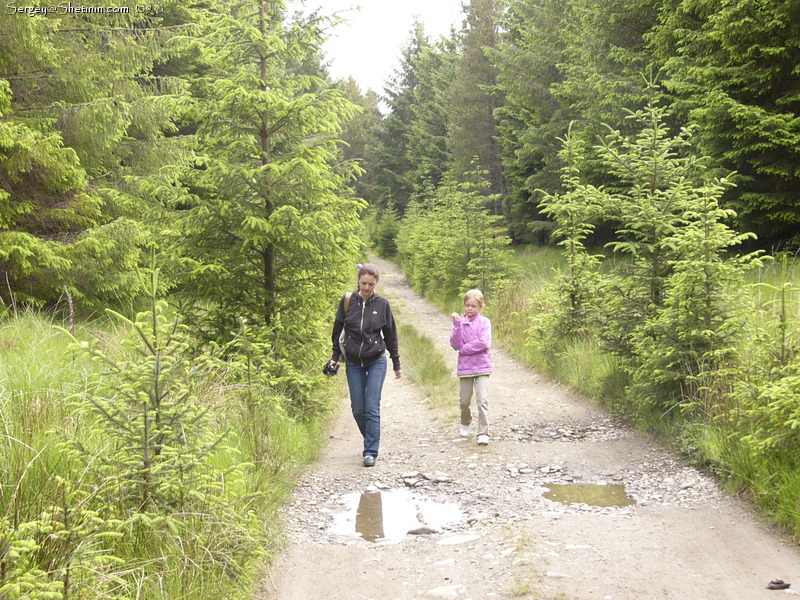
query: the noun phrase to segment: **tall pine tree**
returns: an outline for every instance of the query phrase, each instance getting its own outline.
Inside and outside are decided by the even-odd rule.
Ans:
[[[183,289],[212,307],[205,321],[212,335],[225,338],[237,329],[241,318],[276,332],[273,341],[286,349],[320,335],[318,319],[342,285],[345,268],[358,250],[358,214],[362,204],[350,196],[346,183],[356,167],[341,160],[336,144],[344,122],[355,116],[357,107],[318,77],[320,28],[312,22],[286,23],[283,3],[270,0],[242,0],[227,6],[204,41],[210,70],[196,86],[204,91],[195,116],[198,123],[198,173],[190,208],[184,211],[177,242],[180,253],[191,272]],[[283,315],[291,315],[292,329],[284,328]]]
[[[473,160],[477,157],[477,166],[487,172],[491,194],[504,194],[505,182],[497,137],[497,125],[494,112],[502,102],[497,89],[497,69],[488,56],[490,50],[497,47],[501,6],[501,0],[471,0],[466,9],[466,27],[460,35],[460,55],[456,64],[454,79],[449,89],[447,101],[449,118],[448,138],[451,155],[451,169],[454,177],[462,181],[475,167]],[[499,199],[493,209],[494,214],[501,214],[505,211]]]
[[[797,168],[800,157],[800,82],[797,77],[797,66],[800,61],[800,0],[666,0],[661,11],[661,22],[650,42],[666,63],[666,88],[676,96],[676,106],[681,116],[700,126],[696,142],[703,152],[716,159],[718,174],[737,173],[733,180],[738,186],[726,192],[723,204],[736,210],[744,227],[757,233],[762,242],[779,243],[797,237],[800,214],[800,172]]]

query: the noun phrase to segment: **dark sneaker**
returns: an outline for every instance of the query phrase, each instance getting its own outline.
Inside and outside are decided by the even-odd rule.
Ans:
[[[366,467],[371,467],[375,465],[375,457],[370,455],[365,455],[363,459],[363,465]]]
[[[788,589],[790,586],[790,584],[783,581],[784,580],[777,579],[772,581],[768,584],[767,589],[774,590],[779,590]]]

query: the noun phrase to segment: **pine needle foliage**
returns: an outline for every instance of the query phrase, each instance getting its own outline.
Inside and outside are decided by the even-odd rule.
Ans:
[[[318,334],[320,314],[329,309],[329,301],[339,293],[349,266],[361,248],[359,214],[365,205],[347,192],[346,183],[359,170],[355,162],[340,163],[336,143],[344,122],[353,117],[359,109],[305,67],[318,50],[322,38],[316,23],[286,25],[283,3],[251,0],[232,3],[214,18],[213,28],[202,41],[209,73],[197,82],[203,93],[192,114],[198,126],[196,188],[203,192],[187,199],[190,206],[179,214],[180,223],[175,248],[188,274],[181,282],[184,294],[213,305],[198,322],[208,336],[226,339],[239,329],[240,319],[285,333],[282,315],[291,314],[293,323],[312,340]]]
[[[124,512],[162,512],[172,510],[187,510],[192,498],[206,487],[214,487],[202,470],[203,461],[223,440],[211,437],[206,423],[208,408],[199,403],[195,385],[208,374],[208,365],[204,360],[194,357],[186,326],[167,315],[167,304],[153,297],[150,310],[138,314],[133,321],[117,313],[111,313],[135,332],[135,338],[126,341],[121,360],[96,347],[96,342],[80,342],[73,337],[76,348],[90,355],[101,367],[91,375],[86,395],[76,403],[75,409],[94,415],[93,433],[86,437],[91,441],[96,434],[102,449],[99,453],[93,444],[74,439],[74,448],[97,473],[104,482],[110,504],[121,508]]]
[[[532,339],[539,345],[547,345],[562,339],[585,335],[598,314],[600,284],[598,271],[602,257],[589,252],[584,243],[594,230],[603,208],[601,191],[582,182],[579,165],[585,160],[585,143],[569,129],[559,156],[564,165],[562,169],[562,194],[548,194],[540,190],[545,195],[540,205],[541,211],[556,222],[557,226],[552,235],[563,249],[567,264],[567,270],[556,274],[553,291],[561,304],[540,315]]]
[[[674,97],[674,105],[680,116],[699,126],[697,143],[701,151],[713,159],[717,175],[733,171],[736,187],[725,194],[725,206],[737,211],[739,228],[757,231],[760,239],[775,243],[797,240],[797,225],[800,209],[797,192],[800,143],[800,123],[798,116],[797,56],[800,49],[800,4],[795,0],[744,0],[717,2],[709,0],[666,0],[661,8],[659,22],[648,36],[649,45],[664,64],[665,86]]]
[[[185,141],[177,135],[176,115],[187,84],[179,77],[157,71],[186,50],[171,42],[179,31],[186,31],[197,14],[170,0],[155,7],[102,0],[89,8],[67,3],[45,7],[24,7],[17,2],[6,6],[0,24],[0,269],[4,272],[3,302],[7,306],[13,303],[55,304],[66,288],[85,312],[110,304],[129,304],[147,293],[125,277],[144,260],[140,240],[126,244],[148,230],[141,222],[151,202],[133,189],[128,178],[145,178],[175,160],[174,155],[185,149]],[[105,265],[96,278],[82,277],[89,254]],[[126,230],[122,244],[109,240],[109,224],[116,234]],[[119,217],[133,217],[118,226],[112,225]],[[130,232],[134,224],[140,232]],[[81,248],[71,247],[78,240]],[[99,291],[91,286],[101,283]]]
[[[609,244],[612,250],[629,256],[601,286],[600,335],[609,350],[621,358],[621,366],[631,378],[630,397],[636,405],[669,411],[678,406],[699,406],[709,414],[716,413],[720,384],[736,366],[735,352],[745,332],[745,302],[742,291],[746,271],[761,264],[758,253],[729,255],[754,235],[737,233],[727,225],[736,214],[719,206],[721,196],[730,183],[724,179],[707,178],[703,169],[708,160],[693,154],[691,128],[684,128],[671,135],[667,122],[668,111],[658,106],[654,97],[648,106],[629,115],[638,130],[629,136],[614,131],[596,148],[616,180],[601,190],[581,184],[577,172],[567,167],[565,184],[569,194],[578,194],[581,214],[571,205],[552,204],[548,210],[554,214],[561,230],[576,238],[566,247],[582,251],[577,242],[591,230],[592,213],[610,215],[615,222],[618,241]],[[595,269],[579,274],[584,286],[593,287],[598,283]],[[564,152],[568,158],[576,142],[567,142]],[[574,305],[570,287],[561,292]],[[572,264],[581,253],[568,258]]]
[[[672,272],[665,284],[665,303],[651,323],[652,331],[636,340],[637,354],[645,358],[634,376],[634,392],[639,397],[668,409],[680,402],[693,403],[707,415],[728,411],[723,405],[730,400],[721,391],[726,388],[725,381],[734,379],[739,359],[738,353],[744,338],[748,305],[744,280],[747,271],[760,265],[759,252],[739,255],[729,253],[754,235],[736,233],[727,224],[734,215],[733,211],[721,208],[718,203],[728,182],[724,180],[712,180],[697,188],[684,214],[687,223],[672,236],[670,245],[678,256],[671,262]]]
[[[257,492],[245,494],[243,484],[248,463],[235,461],[222,468],[218,466],[218,456],[236,455],[227,431],[214,431],[212,405],[200,395],[213,373],[211,358],[197,355],[186,326],[176,317],[171,317],[164,301],[157,300],[157,269],[151,279],[151,308],[132,319],[111,312],[134,333],[116,354],[98,346],[95,340],[83,343],[73,338],[76,349],[91,356],[99,368],[90,374],[86,391],[74,401],[74,412],[86,419],[77,434],[63,444],[64,451],[87,472],[84,488],[92,491],[93,505],[106,520],[117,522],[113,529],[119,536],[110,547],[114,554],[125,557],[136,556],[146,561],[141,569],[121,577],[123,590],[142,584],[145,598],[164,583],[180,596],[196,596],[214,589],[215,580],[239,581],[263,551],[260,520],[255,510]]]
[[[489,184],[482,171],[472,171],[468,181],[460,183],[448,178],[433,197],[425,201],[416,201],[412,203],[401,225],[398,242],[398,256],[413,287],[424,290],[432,296],[447,299],[471,288],[480,288],[488,297],[504,288],[514,278],[514,269],[511,262],[510,240],[500,224],[501,217],[490,214],[489,207],[497,200],[496,196],[488,193]]]
[[[613,130],[597,149],[615,180],[605,188],[604,213],[614,220],[618,241],[608,244],[613,251],[630,257],[617,277],[608,281],[608,311],[604,337],[612,350],[624,359],[633,358],[635,354],[633,338],[639,335],[647,335],[650,320],[664,304],[665,284],[673,269],[673,261],[679,257],[671,239],[686,222],[685,212],[689,209],[699,171],[697,160],[689,150],[690,130],[685,128],[671,136],[665,117],[667,110],[657,105],[654,98],[647,107],[629,115],[630,120],[636,123],[634,135],[628,136]]]

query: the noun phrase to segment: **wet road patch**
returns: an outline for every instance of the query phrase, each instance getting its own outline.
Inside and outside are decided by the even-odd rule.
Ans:
[[[546,499],[564,504],[584,504],[595,507],[617,507],[635,505],[636,501],[628,496],[624,486],[616,484],[607,485],[601,484],[571,484],[545,484],[548,491],[543,494]]]
[[[368,542],[399,542],[408,535],[437,533],[460,522],[465,517],[458,504],[435,502],[419,494],[402,489],[346,494],[340,503],[347,507],[345,511],[335,515],[331,527],[331,532],[340,535],[358,535]]]

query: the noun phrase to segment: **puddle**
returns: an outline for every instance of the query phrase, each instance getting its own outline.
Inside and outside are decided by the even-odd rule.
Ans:
[[[342,502],[347,508],[346,512],[335,515],[331,529],[332,533],[343,535],[357,535],[370,542],[398,542],[407,536],[408,532],[425,526],[438,531],[461,520],[464,515],[456,503],[437,503],[403,489],[384,491],[374,491],[344,495]]]
[[[629,497],[623,485],[575,484],[547,484],[548,491],[543,495],[547,499],[565,504],[586,504],[590,506],[601,507],[628,506],[636,504],[635,500]]]

